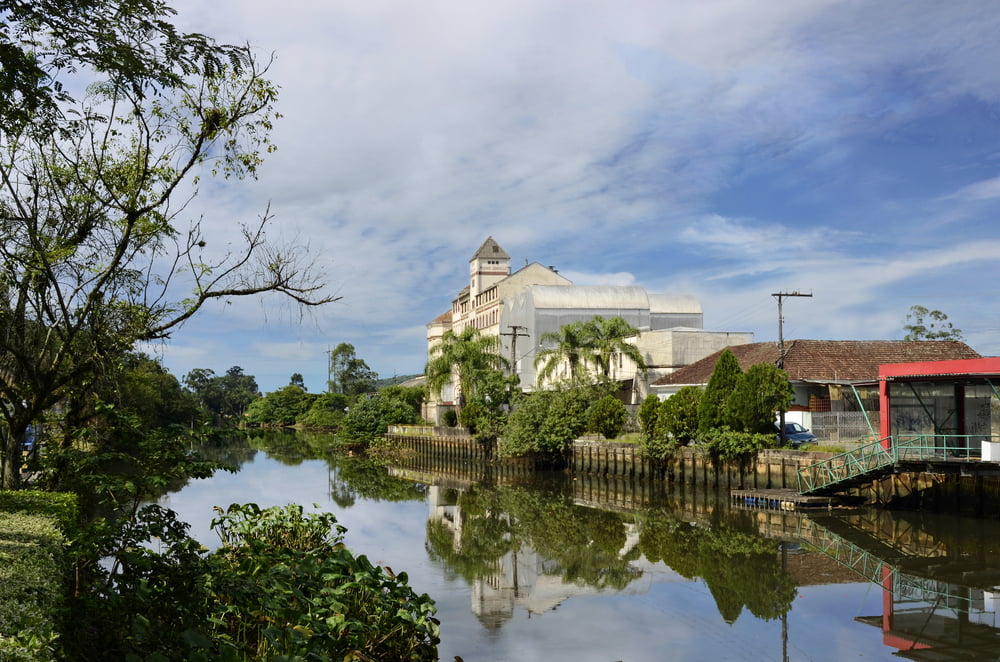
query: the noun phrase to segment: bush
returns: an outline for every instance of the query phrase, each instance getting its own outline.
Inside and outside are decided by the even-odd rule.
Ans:
[[[625,426],[628,415],[625,405],[614,396],[608,395],[598,401],[591,406],[588,413],[588,429],[593,432],[601,433],[606,439],[614,439],[621,434]]]
[[[418,595],[408,586],[406,573],[395,574],[371,563],[365,556],[356,556],[343,545],[344,527],[337,524],[334,515],[326,513],[304,515],[300,505],[263,509],[250,505],[233,505],[212,523],[224,544],[211,557],[213,600],[218,604],[212,622],[216,624],[216,645],[235,649],[244,659],[377,660],[436,661],[439,630],[434,603],[426,594]],[[205,639],[200,646],[207,649],[213,644]]]
[[[773,434],[750,433],[736,431],[724,426],[706,432],[703,439],[705,448],[712,460],[716,465],[729,462],[737,464],[741,469],[745,469],[760,450],[774,447],[776,440]]]
[[[661,401],[655,394],[649,394],[643,401],[639,407],[637,414],[640,429],[644,437],[648,438],[652,436],[655,430],[659,406]]]
[[[498,446],[499,454],[507,456],[521,456],[535,453],[546,454],[564,454],[572,441],[580,436],[587,429],[588,411],[593,403],[597,401],[603,393],[600,387],[585,386],[581,387],[567,387],[551,391],[541,391],[523,395],[518,401],[508,420],[507,428]]]
[[[442,418],[442,422],[444,426],[449,427],[456,427],[458,424],[458,415],[456,411],[452,409],[448,409],[443,412]]]
[[[32,492],[1,492],[0,497],[0,660],[22,662],[62,659],[62,651],[58,636],[58,617],[62,608],[63,585],[68,573],[63,551],[66,531],[71,531],[76,519],[75,497],[67,494]]]
[[[412,408],[407,402],[393,397],[377,396],[369,398],[364,398],[351,407],[345,419],[342,431],[349,437],[369,443],[386,434],[389,425],[400,424],[411,424],[415,422],[417,417]]]
[[[697,438],[699,426],[699,405],[702,392],[700,388],[692,386],[684,386],[673,395],[661,403],[658,412],[655,436],[662,439],[668,437],[673,438],[678,445],[686,445]]]

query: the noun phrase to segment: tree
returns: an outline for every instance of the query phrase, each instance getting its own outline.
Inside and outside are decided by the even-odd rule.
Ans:
[[[628,417],[627,410],[624,404],[612,395],[608,395],[592,405],[588,413],[588,430],[602,434],[607,439],[613,439],[618,437],[624,429]]]
[[[398,424],[412,424],[416,419],[413,409],[408,403],[398,398],[377,395],[370,398],[363,398],[349,410],[342,429],[347,436],[369,444],[376,438],[385,434],[389,425]]]
[[[304,391],[308,390],[305,385],[304,379],[301,373],[293,373],[290,378],[290,384],[298,387]]]
[[[191,392],[184,390],[178,380],[157,361],[143,354],[132,353],[126,357],[123,375],[115,391],[120,406],[138,416],[143,426],[150,429],[176,424],[190,424],[196,415],[198,407],[195,397]]]
[[[563,325],[558,332],[543,333],[540,339],[542,347],[536,354],[535,365],[537,370],[536,381],[539,385],[550,380],[558,366],[565,361],[569,368],[568,379],[575,380],[580,374],[581,368],[592,364],[601,378],[611,377],[612,367],[618,357],[628,357],[641,372],[646,366],[641,353],[634,344],[628,343],[626,339],[638,335],[639,331],[619,316],[606,319],[601,316],[596,316],[591,319]]]
[[[166,339],[210,301],[277,292],[306,308],[336,300],[322,293],[323,282],[301,246],[277,246],[267,242],[266,231],[272,217],[266,209],[257,221],[233,229],[233,247],[216,251],[207,246],[199,221],[185,223],[183,191],[192,196],[203,167],[227,177],[254,177],[264,154],[272,149],[268,136],[275,118],[276,89],[265,77],[267,69],[247,47],[220,46],[204,35],[179,33],[169,21],[174,12],[160,0],[84,0],[80,2],[4,2],[0,44],[0,258],[0,414],[3,420],[2,487],[18,486],[17,458],[27,428],[57,403],[73,423],[94,374],[105,372],[139,342]],[[61,85],[71,74],[87,94],[77,100]],[[63,443],[70,443],[74,430],[68,425]]]
[[[787,372],[769,363],[761,363],[750,366],[746,372],[741,375],[734,389],[726,401],[725,418],[732,429],[740,432],[757,433],[773,435],[775,431],[774,423],[777,411],[786,411],[794,399],[794,390],[789,382]]]
[[[166,339],[209,301],[272,292],[283,294],[301,306],[313,306],[335,300],[321,293],[322,282],[301,246],[280,247],[266,241],[271,214],[266,209],[258,221],[233,229],[234,246],[216,252],[206,245],[199,221],[184,227],[182,186],[195,185],[204,166],[227,177],[254,177],[263,153],[273,149],[267,137],[275,119],[276,90],[265,77],[267,70],[247,47],[221,46],[203,35],[178,33],[169,20],[175,12],[159,0],[85,0],[81,2],[3,3],[4,24],[0,34],[0,127],[0,357],[0,412],[7,430],[2,463],[4,487],[17,486],[14,458],[26,428],[59,401],[70,416],[83,387],[138,342]],[[76,99],[60,85],[72,74],[88,93]]]
[[[669,436],[679,445],[685,445],[696,440],[699,424],[699,406],[702,395],[702,389],[694,386],[684,386],[673,395],[662,402],[657,416],[656,437]]]
[[[646,367],[642,354],[634,344],[629,343],[625,340],[639,335],[639,331],[619,316],[606,319],[601,316],[597,316],[583,324],[586,331],[587,346],[591,354],[590,360],[596,365],[599,374],[605,377],[610,377],[612,367],[618,358],[625,357],[631,360],[636,366],[638,371],[644,371]]]
[[[308,411],[318,396],[310,394],[295,384],[289,384],[252,402],[247,410],[246,415],[248,421],[255,424],[290,426],[296,423],[297,419]]]
[[[931,310],[919,305],[913,305],[906,317],[907,323],[903,326],[907,333],[904,339],[908,341],[929,340],[952,340],[959,341],[963,339],[961,330],[954,327],[948,320],[948,316],[939,310]]]
[[[726,422],[725,413],[725,403],[735,387],[742,372],[735,356],[729,349],[724,349],[717,361],[707,384],[700,398],[698,412],[700,433],[723,426]]]
[[[357,357],[354,346],[349,343],[340,343],[330,354],[330,373],[332,377],[329,387],[332,391],[348,395],[358,395],[374,391],[378,376],[363,360]]]
[[[241,366],[233,366],[222,376],[218,376],[210,369],[194,369],[184,376],[185,385],[194,393],[204,410],[214,416],[217,422],[225,420],[240,420],[251,403],[261,396],[254,376],[245,374]]]
[[[637,412],[637,417],[641,431],[646,438],[651,437],[655,429],[656,425],[659,407],[661,402],[657,395],[649,394],[640,405]]]
[[[439,395],[446,384],[457,380],[459,405],[476,394],[476,383],[488,374],[498,372],[509,368],[509,363],[499,352],[499,337],[481,334],[475,327],[468,326],[456,334],[453,330],[446,331],[439,342],[430,348],[431,357],[425,369],[428,386],[432,393]]]
[[[561,326],[558,332],[547,332],[542,334],[540,338],[541,347],[536,354],[534,365],[537,371],[536,376],[536,384],[540,385],[550,380],[559,364],[564,361],[568,364],[569,372],[568,378],[573,381],[578,375],[578,371],[586,362],[590,355],[587,338],[587,329],[581,321]]]

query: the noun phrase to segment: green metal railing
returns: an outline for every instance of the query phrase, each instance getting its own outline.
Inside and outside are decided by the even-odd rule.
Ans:
[[[888,450],[883,446],[883,442],[892,440],[878,440],[861,446],[851,451],[839,454],[808,466],[798,471],[798,490],[800,494],[809,494],[852,479],[878,471],[893,464],[897,461],[891,446]]]
[[[889,590],[896,598],[929,603],[943,603],[945,607],[969,613],[982,610],[980,601],[978,608],[975,597],[982,598],[982,590],[954,584],[944,581],[908,574],[899,563],[900,559],[885,559],[853,542],[849,541],[808,517],[800,518],[797,536],[799,541],[814,548],[871,583]]]
[[[896,437],[893,446],[896,452],[898,461],[921,461],[925,460],[948,461],[961,461],[981,458],[982,446],[982,441],[992,441],[993,437],[982,435],[931,434],[927,435],[910,435]]]
[[[871,583],[884,585],[888,578],[895,578],[897,568],[872,553],[834,533],[808,517],[803,517],[799,521],[798,539],[833,559],[843,566],[850,569]]]
[[[839,454],[808,466],[798,471],[798,489],[800,494],[814,493],[843,483],[879,473],[900,462],[920,462],[924,461],[947,462],[964,462],[981,459],[982,441],[996,441],[1000,438],[982,435],[928,434],[891,437],[863,445],[854,450]]]

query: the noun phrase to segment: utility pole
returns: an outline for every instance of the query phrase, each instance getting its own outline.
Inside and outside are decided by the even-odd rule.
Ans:
[[[779,356],[776,364],[778,368],[784,369],[784,365],[785,351],[783,337],[783,326],[782,303],[784,297],[813,297],[812,293],[802,293],[796,290],[791,292],[782,292],[772,293],[772,296],[777,298],[778,304],[778,342]],[[779,412],[779,445],[784,446],[786,441],[785,418],[785,411],[783,407]]]
[[[326,351],[327,359],[327,370],[328,376],[326,386],[326,392],[331,394],[332,368],[332,351],[328,345],[328,350]]]
[[[516,373],[516,343],[518,337],[528,337],[527,327],[516,325],[509,325],[510,332],[502,332],[498,335],[511,337],[511,359],[510,361],[512,374]],[[526,331],[523,333],[520,331]]]

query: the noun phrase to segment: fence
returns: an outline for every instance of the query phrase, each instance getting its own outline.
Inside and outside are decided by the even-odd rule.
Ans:
[[[836,442],[866,440],[871,439],[871,431],[863,412],[839,412],[834,411],[830,412],[811,412],[811,432],[820,440]],[[874,427],[877,436],[879,432],[879,426],[878,411],[869,413],[869,419]]]

